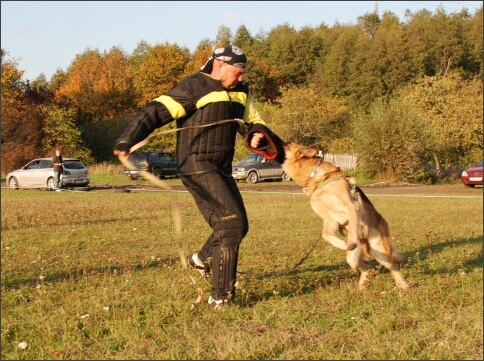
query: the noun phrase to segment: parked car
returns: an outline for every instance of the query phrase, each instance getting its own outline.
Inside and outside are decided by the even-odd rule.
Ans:
[[[163,179],[168,176],[177,177],[177,162],[174,155],[170,152],[155,150],[151,150],[149,151],[140,151],[132,153],[128,156],[128,160],[137,168],[133,169],[128,169],[125,165],[124,170],[124,174],[128,176],[133,180],[135,180],[142,176],[139,171],[145,170],[151,173],[160,179]]]
[[[232,176],[237,180],[245,180],[249,183],[254,184],[262,180],[277,180],[290,181],[291,179],[283,170],[281,164],[274,160],[268,160],[261,155],[256,153],[250,153],[240,162],[232,165]]]
[[[6,182],[9,187],[13,189],[24,188],[43,188],[54,189],[55,180],[53,167],[51,163],[52,158],[37,158],[29,162],[20,169],[8,173],[6,177]],[[90,178],[87,167],[78,159],[70,158],[63,158],[64,163],[63,168],[63,173],[60,178],[60,187],[69,186],[87,186],[90,182]]]
[[[483,185],[483,160],[479,162],[474,166],[470,168],[464,170],[461,175],[461,180],[463,184],[467,186],[472,188],[476,185]]]

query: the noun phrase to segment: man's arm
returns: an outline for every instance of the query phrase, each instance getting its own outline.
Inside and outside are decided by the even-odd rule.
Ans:
[[[249,92],[244,114],[243,118],[244,122],[251,124],[261,124],[266,125],[265,121],[261,118],[251,95]],[[250,142],[250,147],[257,148],[264,137],[264,134],[260,132],[257,132],[252,135]],[[243,128],[244,127],[239,127],[239,132],[244,138],[247,134],[247,129]]]

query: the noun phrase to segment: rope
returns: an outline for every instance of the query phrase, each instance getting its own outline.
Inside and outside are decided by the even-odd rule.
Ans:
[[[190,278],[192,284],[196,287],[198,296],[196,300],[191,304],[193,305],[199,303],[202,299],[203,295],[203,291],[200,286],[199,286],[190,272],[188,266],[181,240],[181,219],[180,208],[176,199],[172,202],[172,214],[177,242],[179,255],[183,266],[187,273]],[[172,190],[172,188],[165,182],[155,176],[151,173],[145,170],[141,170],[140,173],[143,177],[152,183],[166,190]],[[124,166],[133,169],[137,168],[128,159],[128,157],[123,157],[119,155],[118,158]]]
[[[180,128],[176,128],[158,132],[148,137],[144,140],[138,143],[130,148],[130,153],[131,153],[146,144],[153,138],[165,134],[176,132],[187,129],[203,128],[226,123],[233,122],[237,122],[241,125],[245,126],[245,122],[241,119],[237,118],[233,118],[231,119],[219,120],[219,121],[207,124],[194,126],[189,126]]]
[[[307,253],[305,256],[303,256],[299,262],[293,266],[292,270],[296,269],[299,266],[303,263],[314,249],[322,237],[322,233],[319,238],[316,241],[311,248]]]
[[[319,242],[322,238],[322,233],[316,240],[312,246],[306,254],[291,268],[277,272],[270,272],[271,275],[284,275],[295,270],[298,267],[306,260]],[[237,273],[242,274],[248,274],[247,272],[237,271]]]

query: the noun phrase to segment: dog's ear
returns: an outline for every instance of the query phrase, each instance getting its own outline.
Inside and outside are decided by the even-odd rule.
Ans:
[[[292,142],[285,143],[284,148],[286,158],[300,159],[300,149],[301,147],[297,144],[293,142]]]
[[[301,154],[305,157],[309,158],[313,157],[317,155],[319,151],[319,147],[317,145],[313,145],[303,149],[301,152]]]

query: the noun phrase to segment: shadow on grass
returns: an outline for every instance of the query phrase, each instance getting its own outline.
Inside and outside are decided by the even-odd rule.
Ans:
[[[441,253],[449,247],[453,248],[454,247],[464,246],[472,243],[477,244],[483,244],[483,236],[479,237],[476,237],[454,241],[449,241],[436,244],[431,244],[421,247],[415,251],[407,254],[411,258],[407,265],[411,266],[413,264],[427,261],[430,256],[436,254]],[[474,269],[478,267],[483,267],[483,261],[482,248],[481,253],[472,259],[468,259],[459,266],[469,267],[470,269]],[[424,274],[426,275],[430,275],[455,272],[455,268],[440,269],[439,271],[431,270],[426,267]]]
[[[76,226],[82,227],[86,225],[86,220],[81,218],[79,219],[74,219],[71,217],[66,217],[64,222],[62,222],[57,219],[53,219],[50,221],[38,222],[35,214],[24,216],[13,216],[3,219],[2,230],[15,230],[27,227],[31,229],[39,229],[47,227]],[[113,216],[109,218],[92,220],[89,220],[89,224],[95,225],[98,224],[109,224],[117,222],[123,222],[126,218],[122,215],[117,216]],[[146,219],[146,216],[142,215],[130,215],[130,221],[141,221]]]
[[[359,276],[344,262],[337,265],[310,267],[305,268],[301,267],[308,254],[293,267],[282,271],[261,273],[254,270],[239,272],[246,277],[247,284],[256,284],[268,279],[277,282],[284,278],[284,288],[280,291],[268,291],[258,294],[253,293],[245,296],[244,305],[249,308],[254,304],[262,301],[266,301],[274,297],[287,297],[312,293],[315,289],[347,281],[351,282],[354,278],[354,284],[356,289]],[[437,244],[430,244],[411,252],[406,252],[410,259],[405,264],[408,270],[416,263],[426,262],[429,256],[443,252],[448,247],[460,247],[468,245],[472,243],[477,244],[483,244],[482,236],[454,241],[448,241]],[[460,264],[459,269],[463,266],[471,270],[483,267],[482,250],[481,253],[472,258],[467,259],[464,263]],[[431,275],[451,273],[455,273],[455,267],[449,268],[441,268],[438,270],[431,270],[425,267],[423,271],[417,269],[418,272],[427,276]],[[389,270],[379,264],[375,259],[371,259],[370,264],[374,272],[390,276],[390,282],[394,282]],[[342,259],[345,259],[344,252],[342,252]],[[315,273],[321,274],[313,276],[308,276]]]
[[[41,282],[50,283],[62,282],[67,280],[71,281],[75,281],[87,276],[105,274],[114,275],[118,276],[128,272],[139,271],[144,269],[157,268],[175,265],[175,264],[180,262],[180,258],[177,257],[160,260],[155,260],[151,261],[146,264],[139,263],[135,264],[116,265],[107,267],[85,267],[73,269],[69,271],[62,271],[52,274],[47,274]],[[39,282],[39,277],[34,278],[22,279],[17,279],[2,281],[2,288],[6,290],[28,285],[35,287]],[[9,278],[8,276],[4,278]]]
[[[274,287],[280,291],[265,291],[261,293],[246,292],[241,302],[247,308],[259,302],[268,300],[274,297],[287,297],[312,293],[315,289],[345,282],[353,282],[357,288],[358,277],[345,261],[344,252],[341,252],[342,262],[336,265],[308,267],[304,267],[304,262],[313,249],[312,249],[294,266],[285,270],[274,272],[258,272],[255,268],[239,273],[247,286],[254,284],[254,288],[263,281],[270,280],[278,284]],[[68,280],[75,281],[89,275],[100,274],[121,275],[126,272],[139,271],[144,269],[165,267],[174,265],[180,262],[178,256],[161,260],[155,260],[145,263],[117,265],[106,267],[84,267],[46,275],[43,282],[55,283]],[[410,260],[405,266],[410,269],[414,263],[425,263],[430,255],[442,252],[448,247],[456,247],[465,246],[471,243],[482,244],[483,237],[475,237],[468,239],[463,239],[456,241],[448,241],[421,247],[412,252],[406,252]],[[26,279],[15,279],[15,276],[11,275],[4,277],[8,280],[2,282],[3,290],[13,289],[25,285],[35,286],[39,281],[38,277]],[[481,254],[465,261],[462,266],[472,269],[483,267],[482,250]],[[422,272],[417,269],[421,273],[428,275],[455,273],[455,268],[448,269],[431,270],[426,266]],[[388,270],[380,265],[372,258],[370,264],[374,271],[383,274],[389,274]]]

